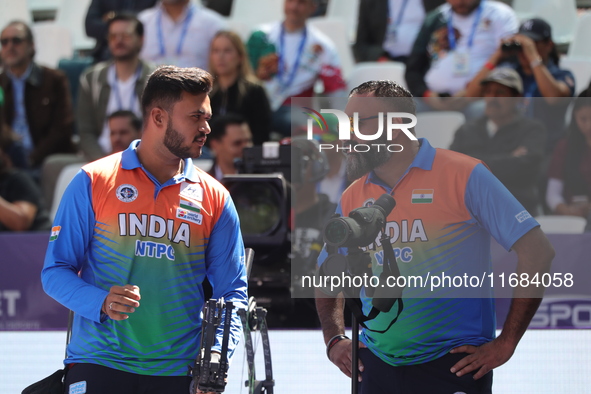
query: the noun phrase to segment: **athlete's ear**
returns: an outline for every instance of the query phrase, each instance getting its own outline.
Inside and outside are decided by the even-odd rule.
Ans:
[[[150,120],[158,127],[166,126],[168,121],[168,113],[163,109],[159,107],[153,107],[150,111]]]

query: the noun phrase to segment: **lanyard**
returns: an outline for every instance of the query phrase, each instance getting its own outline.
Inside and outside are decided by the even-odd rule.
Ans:
[[[406,8],[408,4],[408,0],[403,0],[403,2],[398,15],[396,22],[395,28],[398,28],[402,22],[403,16]],[[390,14],[393,14],[393,7],[391,7],[390,12]],[[391,2],[390,0],[389,5],[392,6],[392,1]]]
[[[483,9],[483,2],[486,0],[482,0],[477,9],[475,19],[473,24],[471,33],[469,37],[468,44],[468,48],[472,47],[475,35],[481,16]],[[448,33],[448,38],[450,49],[451,51],[455,50],[456,46],[456,41],[452,23],[453,11],[451,8],[449,16],[447,23]]]
[[[283,89],[284,88],[289,87],[292,83],[295,77],[296,72],[299,66],[307,36],[307,27],[304,28],[301,40],[299,45],[298,50],[295,61],[293,67],[290,71],[287,81],[283,82],[283,72],[285,64],[284,54],[285,50],[284,44],[285,34],[285,30],[283,24],[281,24],[280,41],[280,47],[278,63],[278,70],[277,77]]]
[[[185,40],[189,25],[193,16],[194,12],[194,7],[191,5],[187,11],[187,14],[183,23],[181,33],[178,44],[177,43],[176,54],[177,56],[181,54],[182,48]],[[158,35],[160,52],[160,56],[165,56],[166,52],[164,44],[163,30],[162,25],[162,9],[160,9],[157,15],[157,25],[158,29],[157,31]]]
[[[122,98],[119,89],[119,85],[117,76],[115,70],[115,77],[112,83],[112,89],[114,90],[117,103],[118,110],[123,110]],[[137,97],[134,86],[130,99],[130,103],[127,109],[133,111],[134,104]],[[139,78],[141,71],[143,65],[139,64],[133,78],[136,83]]]

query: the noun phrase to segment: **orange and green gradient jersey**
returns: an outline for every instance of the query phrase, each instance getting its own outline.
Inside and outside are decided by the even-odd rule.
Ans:
[[[195,167],[190,159],[184,160],[184,171],[162,185],[140,165],[136,152],[137,140],[126,151],[109,156],[84,166],[67,188],[56,216],[42,274],[44,290],[58,301],[75,312],[72,340],[68,347],[66,363],[93,363],[137,374],[168,376],[187,376],[188,366],[193,365],[200,345],[201,315],[204,299],[202,283],[207,276],[214,290],[213,297],[233,301],[236,307],[246,307],[247,289],[244,261],[244,250],[237,213],[227,190],[213,178]],[[140,306],[124,321],[113,321],[100,311],[111,286],[138,285],[141,295]],[[231,329],[230,352],[234,349],[241,335],[241,322],[234,312]],[[217,350],[221,350],[221,332],[217,341]]]
[[[421,146],[417,156],[394,188],[387,186],[372,172],[357,180],[343,194],[336,213],[348,215],[351,210],[372,204],[384,193],[392,194],[397,204],[388,217],[386,226],[401,275],[406,277],[444,274],[449,276],[478,275],[479,278],[492,272],[490,250],[491,235],[508,250],[521,237],[538,224],[522,206],[480,161],[452,151],[432,148],[426,139],[419,139]],[[389,330],[382,334],[363,329],[360,339],[370,350],[387,363],[394,366],[418,364],[439,358],[453,348],[463,344],[480,345],[493,339],[495,334],[495,307],[491,287],[478,291],[478,298],[462,298],[463,292],[431,291],[430,287],[405,287],[403,294],[404,308],[399,318]],[[366,248],[372,258],[372,270],[375,275],[382,273],[383,251],[379,238]],[[365,324],[372,330],[385,330],[396,315],[398,308],[395,304],[389,313],[382,313]],[[365,315],[371,310],[371,301],[362,289],[361,296]],[[322,264],[328,254],[324,249],[317,263]],[[346,249],[340,249],[340,253],[346,254]]]

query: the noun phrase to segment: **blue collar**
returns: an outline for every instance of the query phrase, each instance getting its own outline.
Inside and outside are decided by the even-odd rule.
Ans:
[[[428,141],[424,138],[419,138],[420,148],[417,154],[410,165],[405,172],[401,178],[401,179],[414,167],[429,171],[432,169],[434,159],[436,153],[436,149],[431,146]],[[390,187],[384,184],[382,180],[378,178],[373,169],[368,175],[365,182],[366,184],[370,182],[383,187],[384,187],[390,191]]]
[[[137,155],[137,148],[142,140],[134,140],[126,150],[122,152],[122,157],[121,161],[123,170],[132,170],[138,168],[140,168],[152,177],[147,170],[142,165]],[[185,179],[195,183],[200,183],[200,178],[191,159],[189,158],[184,160],[184,171],[180,176],[176,177],[177,183],[184,181]]]
[[[9,69],[6,70],[9,77],[13,82],[23,82],[27,80],[31,74],[31,73],[33,69],[33,62],[31,62],[26,70],[23,74],[22,76],[18,77],[13,74]]]

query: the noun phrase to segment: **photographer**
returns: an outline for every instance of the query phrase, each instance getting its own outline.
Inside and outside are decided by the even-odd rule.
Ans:
[[[518,34],[503,40],[501,44],[480,71],[467,86],[466,97],[482,97],[482,88],[481,83],[495,67],[500,66],[514,68],[522,78],[524,89],[524,97],[528,98],[543,97],[544,99],[533,100],[529,105],[528,114],[541,121],[546,125],[549,132],[546,151],[550,152],[563,134],[565,112],[569,101],[560,98],[573,96],[575,89],[574,75],[569,71],[559,68],[559,59],[555,44],[552,40],[551,27],[545,20],[535,18],[526,21],[520,26]]]
[[[555,252],[537,223],[480,161],[458,153],[431,147],[426,139],[412,140],[399,130],[394,132],[388,142],[402,145],[404,150],[392,153],[383,150],[358,153],[353,149],[347,155],[347,172],[351,179],[357,179],[343,194],[336,213],[346,214],[359,207],[377,205],[382,194],[386,193],[396,198],[396,207],[386,218],[386,228],[393,248],[408,251],[399,254],[398,265],[401,276],[424,275],[427,270],[443,269],[447,271],[464,272],[475,270],[486,273],[490,271],[490,239],[491,235],[508,250],[514,249],[518,257],[517,271],[521,273],[547,272]],[[540,292],[527,287],[515,288],[510,309],[501,334],[495,339],[495,307],[493,298],[423,298],[407,297],[403,292],[404,308],[381,313],[374,320],[368,320],[360,337],[359,368],[361,372],[359,393],[386,394],[439,393],[444,392],[491,393],[492,370],[509,360],[540,303]],[[352,90],[345,111],[347,116],[365,120],[348,142],[353,147],[362,142],[359,134],[369,135],[375,131],[378,124],[377,112],[415,112],[412,96],[407,90],[390,81],[369,81]],[[346,376],[351,376],[352,356],[352,341],[344,336],[343,298],[316,290],[317,307],[329,358]],[[379,275],[386,265],[383,258],[388,250],[380,237],[381,244],[371,243],[366,249],[370,256],[373,275]],[[374,300],[366,296],[368,288],[361,295],[365,313]],[[326,248],[317,260],[320,266],[328,261]],[[384,142],[386,136],[381,136],[375,142]]]

